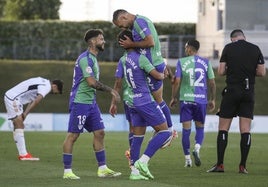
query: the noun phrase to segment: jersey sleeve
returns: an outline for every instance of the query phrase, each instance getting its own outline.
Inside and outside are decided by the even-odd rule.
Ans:
[[[38,85],[37,89],[37,93],[43,96],[44,98],[51,90],[51,84],[49,80],[46,80],[45,84],[42,84]]]
[[[258,46],[259,53],[258,62],[258,64],[264,64],[265,63],[263,55],[260,49],[259,48]]]
[[[175,73],[175,77],[181,78],[182,77],[182,73],[181,64],[180,60],[178,60]]]
[[[140,55],[139,61],[139,65],[141,69],[143,69],[146,73],[150,74],[148,73],[154,69],[156,68],[150,63],[150,62],[144,55]]]
[[[221,55],[219,63],[220,61],[220,63],[223,62],[227,62],[227,47],[225,46],[223,50]]]
[[[148,23],[145,19],[141,18],[136,18],[138,19],[134,22],[134,26],[135,28],[142,38],[143,39],[147,36],[151,35],[150,27],[149,27]]]
[[[93,66],[93,64],[91,60],[89,60],[89,63],[87,59],[88,58],[82,58],[81,60],[80,58],[79,65],[82,71],[83,77],[94,77]]]
[[[122,59],[120,59],[118,63],[117,68],[115,73],[115,77],[118,78],[123,78],[124,76],[124,72],[122,63]]]
[[[211,64],[209,60],[208,65],[208,79],[214,79],[215,77],[215,75]]]

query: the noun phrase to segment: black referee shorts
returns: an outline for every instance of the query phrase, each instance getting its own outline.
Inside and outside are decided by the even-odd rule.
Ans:
[[[253,119],[254,103],[255,103],[254,96],[254,85],[250,85],[250,89],[244,89],[246,88],[242,85],[227,85],[225,93],[223,94],[221,103],[220,108],[219,116],[223,118],[232,118],[237,116],[242,117]]]

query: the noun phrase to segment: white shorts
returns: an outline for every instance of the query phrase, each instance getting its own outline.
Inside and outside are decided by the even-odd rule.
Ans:
[[[10,120],[14,119],[15,118],[23,113],[23,103],[22,105],[19,99],[12,100],[8,99],[5,95],[4,100],[7,112],[8,118]]]

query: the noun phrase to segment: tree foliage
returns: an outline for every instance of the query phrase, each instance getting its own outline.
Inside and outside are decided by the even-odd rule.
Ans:
[[[0,19],[2,19],[3,15],[4,7],[6,3],[6,0],[0,0]]]
[[[59,19],[59,11],[61,3],[61,1],[59,0],[5,0],[5,2],[5,4],[3,12],[3,18],[7,20],[38,20]],[[0,0],[0,2],[4,0]]]

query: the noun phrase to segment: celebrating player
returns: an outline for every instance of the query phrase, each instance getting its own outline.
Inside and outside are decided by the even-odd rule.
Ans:
[[[89,132],[93,132],[93,147],[98,165],[98,169],[97,173],[98,177],[113,177],[120,176],[121,172],[116,172],[108,168],[106,164],[106,158],[104,144],[104,126],[99,107],[96,101],[96,90],[108,92],[112,94],[115,98],[116,102],[120,101],[120,97],[117,91],[99,82],[99,66],[96,57],[99,51],[103,51],[105,42],[102,29],[91,29],[86,32],[84,37],[85,41],[88,45],[88,49],[79,56],[75,64],[74,70],[73,81],[70,98],[70,104],[69,106],[70,114],[68,132],[65,140],[63,146],[64,179],[81,179],[72,172],[72,152],[75,141],[77,140],[79,136],[85,129]]]

